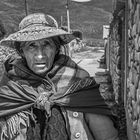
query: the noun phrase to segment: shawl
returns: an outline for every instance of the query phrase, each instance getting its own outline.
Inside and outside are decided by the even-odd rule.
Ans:
[[[26,64],[22,58],[9,57],[4,63],[5,71],[2,79],[0,85],[0,117],[2,117],[18,113],[34,106],[38,105],[38,104],[43,106],[46,112],[47,116],[51,116],[51,107],[54,105],[62,106],[72,110],[83,112],[95,113],[108,115],[112,115],[110,109],[107,105],[104,100],[101,96],[99,92],[99,85],[95,82],[94,78],[89,76],[88,72],[87,72],[79,66],[67,56],[61,54],[57,59],[49,72],[43,77],[35,74],[30,70],[28,68]]]

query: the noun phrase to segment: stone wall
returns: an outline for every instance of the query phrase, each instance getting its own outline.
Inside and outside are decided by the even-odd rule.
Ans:
[[[115,97],[116,102],[119,102],[120,98],[119,100],[121,91],[120,89],[121,85],[121,68],[120,64],[121,56],[120,52],[121,48],[120,41],[120,36],[118,32],[119,28],[119,19],[117,19],[113,22],[113,26],[111,30],[110,39],[110,45],[109,43],[110,47],[110,67],[109,65],[110,72],[112,79],[113,86]]]
[[[123,102],[124,84],[124,51],[125,33],[125,3],[123,2],[116,2],[116,0],[115,1],[116,6],[114,6],[115,8],[113,12],[113,18],[111,23],[110,24],[110,28],[109,41],[108,45],[109,55],[109,61],[108,68],[110,72],[112,79],[113,86],[115,97],[117,103]]]
[[[131,140],[140,140],[140,0],[128,0],[128,4],[126,1],[127,6],[126,11],[122,12],[123,8],[118,8],[118,10],[114,9],[113,22],[112,20],[109,39],[109,52],[110,56],[109,57],[109,69],[113,85],[113,88],[115,96],[116,101],[120,106],[120,104],[124,104],[126,113],[127,123],[127,131],[128,139]],[[125,73],[126,75],[126,79],[127,85],[126,87],[124,86],[125,80]],[[125,98],[126,96],[126,102],[125,104],[123,103]],[[124,16],[124,15],[128,17],[128,21]],[[128,32],[128,36],[124,34]],[[126,62],[125,59],[125,55],[126,57]],[[125,47],[126,44],[126,49]]]
[[[118,105],[118,116],[119,122],[118,120],[119,126],[120,139],[125,140],[123,139],[127,139],[126,128],[126,118],[124,104],[124,78],[125,80],[124,73],[125,69],[124,65],[125,61],[125,54],[124,56],[125,48],[125,4],[123,1],[122,4],[119,0],[119,5],[116,1],[116,5],[113,14],[113,18],[111,23],[110,24],[110,32],[108,40],[108,45],[106,51],[106,58],[107,70],[108,68],[111,76],[111,77],[113,88],[113,93],[115,97],[115,100]]]
[[[140,0],[128,0],[128,62],[127,66],[128,70],[127,85],[127,96],[126,94],[127,100],[127,106],[128,118],[131,122],[132,128],[134,130],[132,130],[136,137],[136,140],[140,140]]]

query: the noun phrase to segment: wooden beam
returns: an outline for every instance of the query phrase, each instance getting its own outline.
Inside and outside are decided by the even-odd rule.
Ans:
[[[23,1],[25,2],[25,13],[27,17],[28,14],[28,5],[27,0]]]

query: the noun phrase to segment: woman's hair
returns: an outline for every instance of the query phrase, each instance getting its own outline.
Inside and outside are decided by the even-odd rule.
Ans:
[[[21,55],[22,51],[23,52],[21,48],[21,42],[15,41],[14,44],[14,46],[18,54]]]
[[[56,48],[56,50],[59,52],[57,53],[58,55],[60,51],[61,41],[59,38],[60,37],[53,37],[52,40],[54,41]]]

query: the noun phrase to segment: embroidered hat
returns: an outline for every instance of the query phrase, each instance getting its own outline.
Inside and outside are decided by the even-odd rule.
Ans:
[[[61,43],[62,44],[66,44],[76,38],[72,35],[72,34],[65,31],[59,28],[58,27],[57,21],[51,16],[50,15],[46,15],[42,13],[35,13],[27,16],[20,22],[19,27],[19,31],[15,32],[16,33],[11,34],[6,38],[2,39],[0,43],[3,45],[9,43],[7,42],[12,42],[19,41],[17,42],[28,41],[32,41],[47,38],[58,36],[62,40]]]

